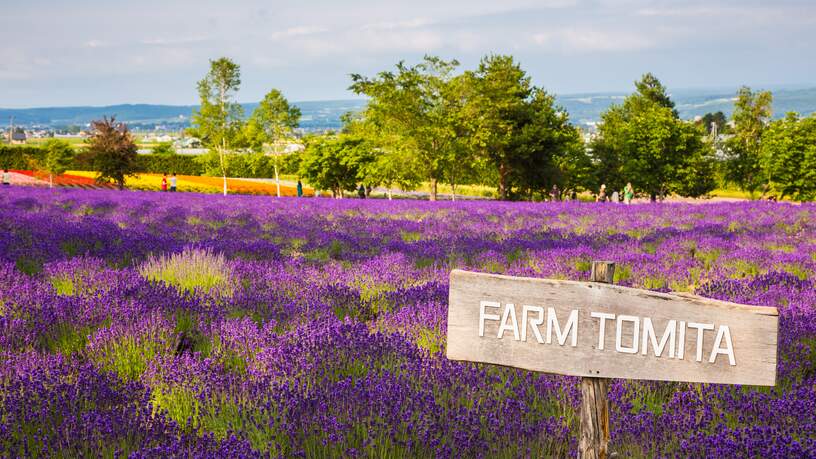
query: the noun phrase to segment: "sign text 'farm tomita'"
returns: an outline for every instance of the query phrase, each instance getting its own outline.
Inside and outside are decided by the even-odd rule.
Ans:
[[[687,295],[660,293],[600,283],[512,277],[455,270],[451,272],[447,338],[447,355],[449,359],[497,364],[544,372],[585,377],[639,379],[753,385],[775,385],[778,316],[775,308],[743,305]]]

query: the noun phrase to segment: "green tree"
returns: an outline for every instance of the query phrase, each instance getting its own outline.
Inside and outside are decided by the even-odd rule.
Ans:
[[[390,141],[400,144],[398,151],[413,151],[416,159],[412,164],[421,169],[417,172],[431,183],[431,200],[437,200],[437,182],[443,178],[453,144],[457,138],[451,119],[458,105],[450,97],[450,87],[454,71],[459,64],[455,61],[445,61],[437,57],[426,56],[420,64],[410,67],[401,62],[397,66],[396,72],[382,72],[372,79],[353,73],[350,89],[356,93],[366,96],[370,99],[364,116]]]
[[[336,136],[332,135],[322,136],[312,139],[308,142],[306,151],[301,158],[300,173],[311,185],[317,189],[331,190],[333,196],[337,198],[342,197],[342,191],[355,191],[363,167],[375,159],[367,147],[364,140],[358,137],[340,134]]]
[[[278,89],[272,89],[259,104],[250,117],[244,128],[244,136],[249,147],[252,151],[265,153],[273,156],[274,173],[277,187],[277,197],[281,196],[278,168],[279,157],[283,153],[286,146],[286,141],[294,135],[294,129],[298,127],[301,114],[300,109],[291,105]]]
[[[31,160],[33,170],[45,172],[49,175],[49,187],[53,189],[53,176],[65,173],[71,165],[76,153],[72,147],[68,142],[61,140],[52,138],[45,142],[43,146],[43,155],[39,158]]]
[[[631,182],[635,188],[647,192],[653,201],[657,196],[672,192],[687,196],[699,196],[708,192],[714,187],[711,145],[701,140],[704,133],[701,127],[678,118],[660,83],[655,81],[647,74],[642,82],[636,85],[638,91],[626,98],[622,105],[614,105],[604,112],[598,135],[592,143],[592,152],[600,174],[596,179],[596,183],[605,183],[610,190],[621,190],[626,182]]]
[[[788,197],[801,201],[816,199],[816,114],[802,119],[795,113],[789,113],[785,118],[771,123],[763,132],[760,161],[764,175],[768,180],[772,190],[777,192],[781,198]]]
[[[725,171],[725,178],[730,182],[735,184],[752,195],[766,183],[766,179],[762,173],[760,162],[761,143],[763,131],[772,113],[772,95],[770,91],[755,92],[747,87],[742,87],[738,92],[732,116],[734,124],[734,135],[725,142],[724,149],[726,154]]]
[[[415,164],[416,158],[414,151],[406,147],[399,137],[380,129],[369,119],[365,117],[365,113],[346,113],[341,118],[343,122],[342,135],[364,139],[365,147],[371,155],[370,160],[363,164],[358,172],[358,180],[370,186],[385,185],[388,198],[392,200],[392,187],[397,186],[404,191],[414,189],[422,181],[417,172],[422,169]]]
[[[673,116],[678,118],[678,113],[675,108],[675,104],[671,99],[666,88],[659,80],[656,76],[651,73],[647,73],[643,75],[639,81],[635,82],[636,90],[641,99],[655,103],[660,106],[671,109]]]
[[[531,198],[535,192],[545,192],[554,185],[561,187],[573,185],[573,180],[581,167],[583,151],[578,130],[570,124],[567,113],[555,104],[554,96],[531,84],[529,76],[511,56],[492,55],[484,58],[476,71],[467,73],[473,88],[465,108],[465,123],[471,128],[467,135],[482,161],[495,172],[499,199],[521,196]]]
[[[727,133],[728,129],[727,123],[728,121],[725,115],[722,111],[718,111],[714,113],[707,113],[702,117],[701,122],[702,125],[705,129],[707,134],[711,135],[714,127],[716,126],[717,132],[718,134],[722,134]]]
[[[240,143],[243,124],[243,107],[234,99],[241,83],[239,65],[227,58],[223,57],[216,60],[211,60],[209,73],[197,84],[200,100],[200,108],[193,112],[192,123],[190,134],[202,140],[204,145],[217,152],[223,180],[223,194],[227,195],[227,188],[228,152]]]
[[[156,155],[167,156],[171,156],[177,154],[173,146],[172,142],[161,142],[152,149],[152,153]]]
[[[114,117],[91,122],[91,134],[87,142],[87,154],[90,159],[93,168],[98,172],[97,181],[113,180],[120,190],[124,189],[125,178],[132,175],[136,170],[137,147],[133,137],[124,123],[117,123]]]
[[[266,152],[268,148],[276,149],[278,143],[292,137],[295,129],[299,126],[301,112],[299,108],[290,104],[278,89],[272,89],[261,101],[251,115],[244,128],[246,138],[248,145],[253,151]]]

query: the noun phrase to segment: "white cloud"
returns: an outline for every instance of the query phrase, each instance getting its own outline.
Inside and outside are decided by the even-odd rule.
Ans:
[[[540,47],[555,51],[578,52],[612,52],[635,51],[656,47],[655,37],[633,32],[617,30],[613,31],[606,31],[595,28],[583,27],[565,27],[543,32],[539,32],[532,35],[532,41]]]
[[[296,37],[300,37],[318,34],[328,32],[328,29],[324,27],[314,26],[295,26],[297,27],[292,27],[282,30],[274,32],[268,37],[273,40],[278,40]]]
[[[425,18],[415,18],[413,19],[396,21],[394,22],[381,22],[364,24],[360,28],[363,30],[384,30],[407,29],[411,29],[425,27],[434,24],[433,22]]]

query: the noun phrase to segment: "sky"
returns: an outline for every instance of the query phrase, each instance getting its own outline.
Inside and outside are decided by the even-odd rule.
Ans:
[[[465,70],[473,67],[488,53],[513,54],[538,86],[559,94],[631,90],[633,81],[646,72],[654,73],[670,88],[733,88],[745,84],[757,87],[816,84],[816,0],[409,0],[303,0],[290,2],[253,0],[73,0],[0,0],[0,107],[10,108],[131,103],[197,104],[196,82],[206,74],[210,60],[226,55],[241,65],[242,83],[238,98],[243,102],[257,101],[272,88],[278,88],[292,101],[356,98],[348,89],[351,72],[372,75],[391,68],[401,60],[416,64],[425,53],[459,60]]]

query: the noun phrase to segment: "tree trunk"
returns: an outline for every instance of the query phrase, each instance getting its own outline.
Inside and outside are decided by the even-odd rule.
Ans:
[[[580,430],[578,459],[606,459],[609,454],[608,448],[610,437],[608,406],[608,392],[610,380],[606,378],[582,377],[581,382]],[[613,283],[614,279],[615,264],[612,262],[592,261],[590,280],[594,282]]]
[[[49,173],[49,188],[53,189],[53,174]]]
[[[388,187],[387,190],[387,197],[389,201],[392,200],[392,191],[390,187]]]
[[[455,201],[455,197],[456,193],[455,188],[456,185],[454,181],[452,181],[451,184],[451,201]]]
[[[276,163],[274,166],[275,179],[277,191],[277,197],[280,198],[281,196],[280,179],[279,181],[278,168]]]
[[[219,156],[220,161],[222,170],[223,186],[223,195],[227,197],[227,189],[226,166],[226,141],[227,140],[223,139],[222,146]]]
[[[431,177],[430,182],[431,187],[429,200],[432,201],[436,201],[437,199],[437,180],[436,178],[432,178]]]
[[[503,162],[499,164],[499,181],[498,192],[500,200],[506,200],[507,196],[507,181],[508,169],[506,164]]]

